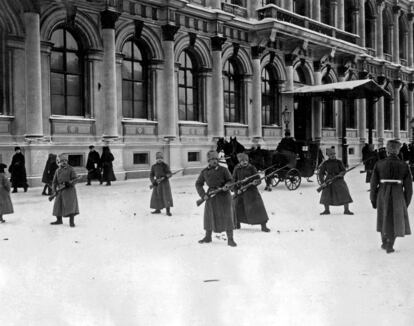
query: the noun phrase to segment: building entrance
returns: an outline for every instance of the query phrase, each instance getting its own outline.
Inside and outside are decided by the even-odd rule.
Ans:
[[[303,98],[295,97],[294,100],[294,135],[296,140],[304,143],[311,140],[312,136],[311,123],[311,112],[312,100],[308,98],[307,99]]]

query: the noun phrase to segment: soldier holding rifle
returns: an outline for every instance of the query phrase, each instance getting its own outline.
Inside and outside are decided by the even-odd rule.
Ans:
[[[60,154],[58,157],[58,163],[59,167],[55,173],[52,184],[52,190],[54,194],[50,197],[55,199],[53,210],[53,214],[58,219],[50,224],[55,225],[63,224],[62,217],[70,217],[70,227],[75,227],[74,220],[75,215],[79,214],[79,209],[75,184],[78,178],[73,168],[68,163],[68,154]]]
[[[229,186],[232,181],[232,177],[228,169],[218,165],[218,153],[214,150],[210,150],[207,154],[208,166],[202,170],[195,184],[196,189],[202,201],[206,201],[204,212],[204,221],[205,237],[198,242],[201,243],[210,243],[212,240],[212,232],[220,233],[226,230],[228,241],[228,245],[234,247],[238,245],[234,242],[233,233],[234,225],[233,218],[232,199]],[[204,183],[209,187],[206,193],[204,189]]]
[[[329,206],[344,206],[344,214],[349,215],[354,215],[349,209],[349,204],[353,201],[350,195],[348,187],[343,178],[346,172],[344,165],[340,160],[336,159],[335,148],[331,148],[327,150],[328,160],[325,160],[321,165],[319,171],[319,177],[322,182],[326,184],[326,186],[321,185],[321,188],[323,188],[320,200],[320,204],[323,204],[325,208],[321,215],[326,215],[330,214]]]
[[[386,148],[388,157],[377,162],[374,168],[370,183],[370,198],[373,208],[377,210],[377,231],[381,233],[382,247],[388,253],[394,252],[393,246],[396,238],[411,234],[408,213],[407,209],[412,198],[412,176],[408,165],[398,157],[398,155],[401,144],[398,140],[388,140]]]
[[[153,188],[151,199],[150,202],[150,208],[155,209],[152,214],[161,214],[161,209],[166,208],[166,215],[172,216],[170,209],[170,207],[173,207],[173,201],[170,184],[168,179],[172,176],[170,168],[163,160],[163,152],[156,152],[156,163],[151,167],[150,178]]]
[[[255,167],[249,163],[249,156],[245,153],[240,153],[236,155],[240,163],[235,168],[233,172],[233,178],[235,182],[245,180],[250,177],[247,181],[235,187],[234,208],[236,227],[240,229],[240,223],[244,223],[252,225],[261,225],[261,230],[264,232],[270,232],[270,230],[267,226],[268,216],[264,204],[257,187],[261,183],[260,176]]]

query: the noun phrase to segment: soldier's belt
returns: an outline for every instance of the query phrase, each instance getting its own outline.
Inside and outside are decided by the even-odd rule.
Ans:
[[[397,179],[382,179],[381,178],[380,183],[387,183],[398,184],[402,184],[402,181]]]

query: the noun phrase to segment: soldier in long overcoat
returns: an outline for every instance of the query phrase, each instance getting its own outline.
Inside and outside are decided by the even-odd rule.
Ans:
[[[91,180],[98,179],[101,185],[102,183],[101,166],[101,162],[99,153],[95,150],[95,146],[90,144],[89,148],[90,152],[88,154],[86,168],[88,172],[87,177],[87,181],[86,185],[88,186],[91,185]]]
[[[11,174],[11,181],[13,189],[13,193],[17,193],[17,188],[21,187],[24,188],[25,193],[26,192],[28,187],[27,180],[25,165],[25,158],[19,146],[15,146],[15,153],[12,158],[12,161],[9,167],[9,171]]]
[[[366,173],[366,177],[365,181],[366,183],[370,183],[370,181],[372,174],[373,169],[375,165],[379,158],[379,156],[378,151],[374,150],[374,146],[373,144],[369,144],[368,151],[365,156],[364,163],[364,165]]]
[[[68,154],[60,154],[58,160],[59,167],[56,171],[52,184],[53,191],[56,195],[53,210],[53,215],[58,219],[50,224],[55,225],[63,224],[62,217],[70,217],[70,227],[75,227],[74,220],[75,215],[79,215],[79,209],[77,195],[75,187],[77,176],[75,170],[68,163]]]
[[[233,175],[234,183],[243,180],[247,181],[235,187],[235,197],[233,201],[235,218],[237,228],[240,228],[240,223],[244,223],[252,225],[261,225],[261,230],[264,232],[270,232],[270,230],[267,226],[268,216],[262,199],[257,187],[261,183],[259,175],[256,168],[251,164],[249,162],[249,156],[245,153],[236,154],[240,163],[234,168]],[[244,187],[248,187],[243,190],[240,190]]]
[[[2,215],[11,214],[14,212],[13,207],[10,196],[11,185],[8,179],[5,175],[5,171],[3,170],[8,166],[4,165],[6,164],[0,163],[0,223],[4,223],[5,221]]]
[[[370,198],[373,208],[377,210],[377,231],[381,233],[382,247],[388,253],[394,252],[393,246],[396,238],[411,234],[407,209],[410,203],[412,196],[412,178],[410,170],[407,164],[398,157],[399,149],[401,145],[399,141],[395,140],[391,140],[387,142],[387,149],[388,157],[377,162],[372,175],[370,186]]]
[[[100,159],[102,168],[103,170],[102,181],[106,183],[107,187],[111,185],[111,181],[115,181],[116,179],[113,169],[113,165],[114,157],[110,150],[108,146],[104,146],[102,150],[101,159]]]
[[[210,243],[212,240],[212,232],[220,233],[226,230],[228,241],[228,246],[237,246],[233,237],[234,222],[233,218],[232,199],[229,186],[232,181],[232,177],[228,169],[219,165],[218,162],[218,153],[212,150],[207,153],[208,165],[205,169],[202,170],[195,184],[196,189],[200,197],[206,200],[204,212],[204,221],[205,237],[198,242],[201,243]],[[216,195],[210,198],[208,195],[210,191],[219,189],[220,187],[222,189]],[[204,189],[204,183],[208,186],[207,193]]]
[[[172,174],[169,166],[163,160],[163,152],[156,152],[156,163],[151,167],[150,178],[153,188],[152,194],[150,202],[150,208],[155,209],[152,213],[157,214],[161,213],[161,209],[166,208],[166,213],[168,216],[172,216],[170,209],[170,207],[173,207],[173,201],[169,179]]]
[[[320,201],[320,204],[323,204],[325,208],[321,215],[325,215],[330,214],[329,206],[344,206],[344,214],[349,215],[354,215],[349,209],[349,204],[353,201],[350,195],[348,187],[343,178],[346,172],[344,165],[340,160],[336,159],[335,148],[331,148],[327,150],[328,159],[322,163],[319,169],[319,177],[322,183],[323,183],[335,177],[334,181],[322,190]]]
[[[45,184],[42,192],[42,195],[50,195],[52,191],[52,184],[55,172],[57,170],[58,166],[56,162],[57,158],[57,154],[50,153],[43,172],[42,179],[42,183],[44,183]]]

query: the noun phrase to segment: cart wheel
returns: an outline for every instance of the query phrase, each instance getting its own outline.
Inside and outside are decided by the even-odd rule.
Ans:
[[[293,168],[288,171],[286,176],[285,183],[286,187],[290,190],[295,190],[300,186],[301,182],[301,178],[300,174],[298,170]]]
[[[272,187],[276,187],[280,182],[281,181],[277,173],[271,178],[271,183]]]

